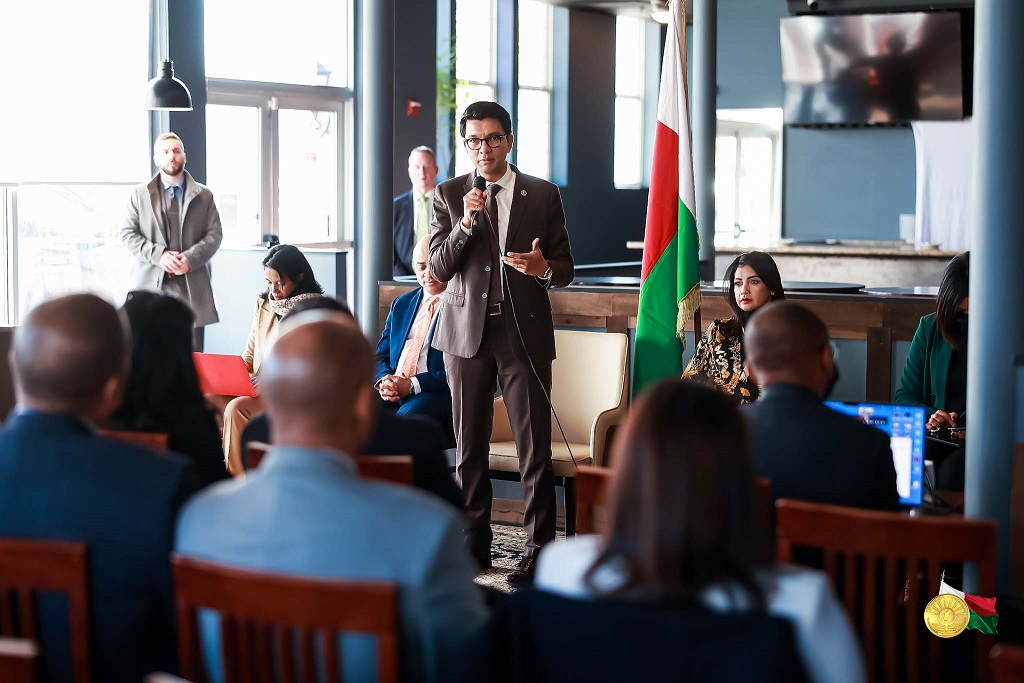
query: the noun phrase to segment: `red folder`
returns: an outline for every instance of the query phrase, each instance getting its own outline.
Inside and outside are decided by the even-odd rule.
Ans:
[[[233,355],[202,353],[193,353],[194,361],[199,379],[201,391],[205,394],[256,397],[257,393],[253,385],[244,362],[241,356]]]

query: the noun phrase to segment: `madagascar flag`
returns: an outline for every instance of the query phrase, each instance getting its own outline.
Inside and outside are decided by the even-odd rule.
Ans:
[[[997,634],[998,616],[996,609],[996,598],[985,598],[965,593],[950,587],[943,579],[940,583],[939,595],[950,594],[958,596],[965,601],[970,612],[967,628],[978,630],[984,633],[991,634]]]
[[[670,6],[672,17],[666,44],[662,70],[656,131],[644,244],[633,370],[633,395],[660,378],[681,375],[685,325],[700,304],[698,238],[695,220],[695,197],[686,80],[684,11],[683,2],[674,0]]]

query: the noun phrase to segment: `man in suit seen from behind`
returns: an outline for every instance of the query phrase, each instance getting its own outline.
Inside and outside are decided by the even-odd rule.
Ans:
[[[86,545],[91,624],[91,652],[93,681],[136,683],[151,671],[176,671],[173,589],[169,560],[177,511],[198,484],[193,465],[183,456],[170,452],[159,454],[123,441],[100,438],[96,431],[120,405],[127,377],[131,345],[126,321],[110,304],[91,294],[77,294],[47,301],[32,310],[16,332],[10,357],[18,404],[0,433],[0,537],[81,542]],[[67,601],[63,595],[37,595],[38,639],[46,655],[43,682],[70,681],[72,664],[68,628]]]
[[[524,526],[528,536],[523,568],[528,574],[540,546],[554,539],[556,514],[551,449],[551,421],[549,401],[552,361],[555,357],[554,334],[548,288],[569,286],[575,273],[559,190],[554,184],[525,174],[506,161],[514,143],[510,114],[495,102],[476,102],[468,106],[460,119],[460,133],[475,171],[441,183],[434,194],[434,219],[430,245],[430,268],[435,278],[449,283],[442,299],[433,346],[443,352],[453,399],[454,424],[457,441],[457,474],[465,496],[470,548],[481,567],[490,566],[492,488],[489,477],[489,443],[496,383],[501,386],[516,445],[525,502]]]
[[[212,288],[210,262],[222,242],[221,220],[211,190],[196,181],[185,169],[186,157],[183,142],[174,132],[159,135],[155,142],[153,160],[159,171],[149,182],[138,185],[133,189],[126,218],[120,229],[121,240],[136,259],[129,289],[135,289],[172,292],[189,303],[195,315],[193,342],[196,351],[203,351],[204,327],[219,320]]]
[[[408,173],[413,188],[394,199],[394,264],[393,271],[394,275],[415,275],[413,260],[413,246],[430,233],[432,196],[436,185],[436,178],[439,171],[433,150],[426,146],[420,146],[413,149],[409,156]]]
[[[261,372],[263,396],[270,419],[274,446],[257,469],[239,480],[212,486],[189,501],[178,522],[178,552],[258,570],[337,579],[388,581],[398,586],[403,682],[447,681],[464,645],[486,617],[482,593],[473,582],[474,566],[464,544],[462,519],[450,506],[413,488],[360,478],[353,458],[370,433],[378,398],[372,386],[372,350],[352,316],[330,311],[306,311],[284,322]],[[371,680],[376,661],[372,641],[345,647],[344,680]],[[206,632],[207,663],[211,671],[219,671],[215,632]]]
[[[881,431],[831,409],[824,404],[838,377],[826,326],[812,311],[795,303],[778,302],[769,304],[753,316],[746,329],[744,343],[747,374],[763,388],[759,401],[740,407],[748,422],[757,475],[770,479],[772,498],[790,498],[818,503],[881,510],[899,510],[895,469],[888,437]]]

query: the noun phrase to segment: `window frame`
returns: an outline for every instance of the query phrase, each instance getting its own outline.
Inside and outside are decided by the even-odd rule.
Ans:
[[[281,236],[278,183],[280,178],[279,146],[280,142],[278,112],[283,109],[333,112],[337,118],[337,146],[336,211],[338,225],[330,227],[322,240],[298,243],[302,245],[351,242],[354,238],[354,94],[352,89],[329,86],[311,86],[225,79],[207,78],[208,105],[251,107],[259,110],[260,130],[260,242],[272,235]]]
[[[636,150],[639,160],[639,174],[636,182],[620,183],[615,178],[615,161],[620,151],[614,141],[618,122],[613,120],[612,167],[612,183],[615,190],[636,190],[650,187],[650,163],[652,130],[650,126],[651,103],[647,85],[651,71],[650,47],[651,43],[649,22],[639,17],[628,15],[618,15],[616,19],[614,46],[613,102],[612,111],[616,112],[620,100],[634,101],[639,105],[640,139]],[[618,69],[619,49],[618,42],[619,20],[635,21],[639,30],[641,44],[635,47],[640,60],[635,77],[639,87],[635,94],[619,95]],[[656,117],[657,100],[655,98],[653,110]],[[655,30],[660,31],[660,27],[655,24]]]
[[[516,100],[517,109],[516,114],[515,130],[519,132],[521,115],[520,96],[521,91],[542,92],[547,93],[548,99],[548,125],[546,141],[548,164],[546,169],[530,169],[533,174],[549,180],[553,177],[554,167],[553,153],[554,121],[554,59],[555,7],[542,0],[523,0],[517,5],[516,28],[517,41],[521,35],[521,17],[520,13],[523,2],[532,1],[546,9],[547,13],[547,57],[546,82],[544,86],[522,85],[519,76],[519,57],[520,45],[517,45]],[[519,163],[518,152],[520,147],[517,140],[517,144],[515,148],[515,163]]]

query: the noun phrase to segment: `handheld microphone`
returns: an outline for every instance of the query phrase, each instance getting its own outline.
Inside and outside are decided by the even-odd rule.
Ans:
[[[477,175],[473,183],[473,188],[485,191],[486,187],[486,181],[481,175]],[[475,225],[479,212],[480,211],[474,211],[471,215],[471,224]]]

